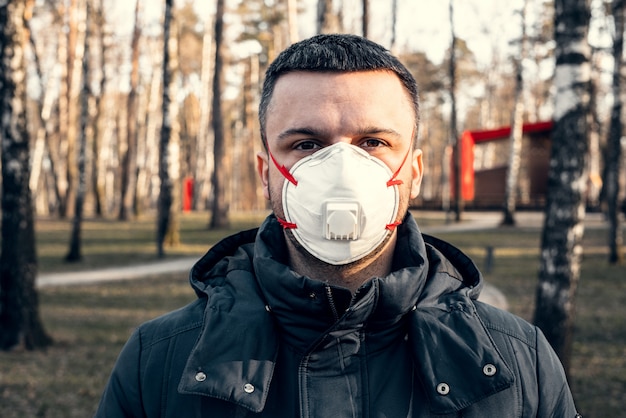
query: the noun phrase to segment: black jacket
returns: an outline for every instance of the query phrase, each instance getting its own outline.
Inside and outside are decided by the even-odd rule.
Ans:
[[[185,307],[139,326],[127,343],[115,366],[99,406],[96,417],[386,417],[576,417],[576,410],[560,362],[539,330],[518,317],[476,301],[482,284],[481,275],[471,260],[450,244],[422,234],[411,216],[399,227],[393,274],[368,281],[353,296],[350,291],[300,276],[285,265],[285,244],[280,225],[271,215],[258,231],[241,232],[218,243],[193,267],[189,279],[199,299]]]

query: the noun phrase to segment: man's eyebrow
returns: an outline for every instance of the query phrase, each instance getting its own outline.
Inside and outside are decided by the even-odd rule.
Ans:
[[[321,130],[310,127],[302,127],[300,128],[294,128],[288,129],[282,132],[277,136],[277,140],[279,141],[287,139],[288,137],[295,136],[320,137],[324,137],[326,134]]]
[[[399,132],[393,129],[389,128],[384,128],[373,126],[369,127],[367,127],[359,130],[357,133],[360,135],[365,135],[386,134],[391,135],[395,137],[401,138],[402,136]]]
[[[321,138],[325,138],[331,134],[324,130],[311,127],[302,127],[300,128],[293,128],[285,130],[278,135],[277,140],[284,140],[291,136],[303,136]],[[384,128],[373,126],[358,129],[354,134],[359,136],[370,135],[376,135],[385,134],[400,138],[403,136],[397,131],[390,128]]]

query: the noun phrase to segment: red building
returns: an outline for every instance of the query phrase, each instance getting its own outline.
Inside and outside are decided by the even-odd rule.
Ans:
[[[503,127],[498,129],[477,131],[466,131],[461,134],[461,191],[466,207],[487,208],[500,207],[504,204],[507,173],[509,163],[511,127]],[[523,135],[520,170],[518,180],[517,205],[521,207],[541,207],[545,202],[550,153],[552,121],[523,124]],[[454,193],[454,186],[455,176],[451,176],[451,189]]]

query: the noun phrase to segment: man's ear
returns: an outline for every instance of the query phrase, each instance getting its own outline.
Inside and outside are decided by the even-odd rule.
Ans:
[[[411,192],[410,197],[412,199],[416,198],[419,195],[423,176],[423,162],[422,158],[423,154],[421,149],[416,149],[412,151],[412,157],[411,161],[412,173]]]
[[[259,175],[263,189],[264,197],[268,200],[270,199],[269,186],[269,160],[268,155],[266,151],[262,151],[257,154],[257,171]]]

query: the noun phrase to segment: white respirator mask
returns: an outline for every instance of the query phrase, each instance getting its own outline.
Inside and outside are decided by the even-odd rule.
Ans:
[[[286,179],[282,192],[282,203],[285,219],[279,221],[285,229],[290,229],[297,241],[311,254],[323,262],[333,265],[343,265],[359,260],[374,251],[396,227],[400,196],[398,185],[403,181],[395,179],[407,158],[394,174],[383,161],[370,155],[359,147],[344,143],[337,143],[320,150],[300,160],[288,171],[284,166],[280,166],[270,153],[273,162]]]

